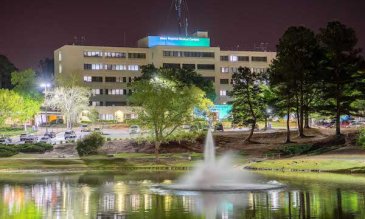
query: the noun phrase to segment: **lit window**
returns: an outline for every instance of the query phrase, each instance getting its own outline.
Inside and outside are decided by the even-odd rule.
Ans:
[[[128,65],[128,70],[133,71],[138,71],[139,70],[139,66],[137,65]]]
[[[62,61],[62,52],[60,50],[58,56],[59,61]]]
[[[92,82],[92,77],[90,76],[84,76],[84,82]]]
[[[84,57],[102,57],[102,52],[98,51],[85,51],[84,53]]]
[[[238,56],[231,55],[230,57],[229,55],[229,61],[233,62],[237,62],[238,60]]]
[[[227,96],[227,91],[225,90],[220,90],[220,96]]]
[[[62,73],[62,66],[63,65],[59,64],[59,73]]]
[[[92,95],[100,95],[101,93],[100,94],[100,89],[92,89]]]
[[[229,67],[221,67],[221,73],[228,73],[229,71]]]

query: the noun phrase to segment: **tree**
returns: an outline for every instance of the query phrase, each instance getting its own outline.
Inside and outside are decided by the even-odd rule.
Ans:
[[[199,88],[205,92],[207,97],[212,101],[215,101],[216,95],[213,82],[205,78],[201,75],[196,72],[193,68],[163,68],[157,69],[154,65],[150,65],[142,66],[142,75],[139,79],[149,80],[157,76],[163,77],[164,78],[175,82],[183,86],[185,85],[189,86],[193,85]]]
[[[50,91],[46,98],[46,103],[49,107],[60,111],[65,116],[66,120],[67,128],[72,129],[72,124],[76,121],[78,116],[83,110],[88,109],[90,93],[90,90],[86,88],[80,87],[64,88],[66,87],[58,87],[51,91]]]
[[[278,50],[277,54],[277,58],[273,60],[273,62],[270,67],[269,72],[270,83],[271,89],[274,93],[276,98],[275,104],[276,112],[283,115],[285,114],[287,119],[286,124],[287,133],[286,136],[286,143],[291,143],[290,126],[290,118],[291,112],[293,105],[294,92],[296,86],[294,82],[294,76],[292,71],[288,70],[287,66],[281,57],[282,50]]]
[[[25,132],[27,129],[26,123],[36,115],[40,110],[41,105],[43,100],[42,96],[38,89],[37,82],[36,73],[31,69],[27,69],[23,71],[16,71],[11,73],[11,81],[15,91],[22,96],[22,106],[18,113],[16,117],[24,126]]]
[[[195,86],[180,86],[175,82],[160,77],[156,77],[148,80],[144,79],[135,81],[132,85],[133,92],[130,98],[131,103],[140,107],[137,109],[138,117],[137,123],[144,127],[150,128],[154,131],[156,160],[158,161],[159,157],[159,150],[161,143],[179,127],[184,124],[192,120],[194,107],[206,110],[211,102],[205,98],[205,93]]]
[[[5,89],[0,89],[0,126],[2,126],[5,124],[5,120],[9,118],[14,118],[18,113],[21,110],[22,106],[23,99],[22,98],[19,94],[14,91]]]
[[[29,96],[36,99],[40,99],[41,98],[41,94],[39,91],[37,84],[37,79],[35,71],[31,69],[25,69],[27,70],[20,71],[16,71],[11,73],[11,82],[14,87],[14,90],[20,94],[24,96]]]
[[[0,89],[12,89],[13,87],[11,81],[11,74],[12,72],[17,70],[17,68],[10,62],[6,56],[2,55],[0,55]]]
[[[318,85],[320,80],[318,80],[318,68],[321,58],[321,54],[315,34],[310,29],[300,26],[298,27],[289,27],[280,39],[277,48],[277,62],[273,62],[277,65],[282,65],[280,68],[284,77],[280,79],[292,84],[293,104],[297,120],[299,136],[304,138],[304,118],[308,118],[309,113],[315,96],[318,95]],[[274,67],[279,70],[279,66]]]
[[[40,110],[41,105],[42,103],[43,102],[38,99],[35,99],[29,96],[22,96],[22,103],[20,109],[17,114],[16,117],[24,126],[24,131],[27,131],[27,122],[35,116]]]
[[[341,136],[340,125],[340,118],[342,114],[349,114],[356,113],[359,109],[354,108],[353,102],[360,100],[364,100],[365,88],[364,80],[365,76],[364,72],[359,71],[364,69],[364,61],[360,54],[361,50],[355,48],[358,41],[354,30],[351,28],[337,21],[327,23],[326,28],[321,28],[318,37],[321,45],[325,53],[325,58],[323,62],[324,73],[322,75],[325,82],[323,88],[323,97],[326,101],[322,107],[321,105],[322,112],[334,115],[336,122],[336,135],[337,137]]]
[[[232,105],[233,103],[233,109],[232,111],[235,124],[236,123],[242,123],[251,125],[250,134],[245,140],[245,142],[251,142],[251,137],[253,136],[254,130],[258,121],[265,118],[265,111],[267,107],[264,100],[263,95],[264,95],[261,86],[264,80],[264,74],[262,73],[251,72],[249,68],[245,67],[240,67],[237,72],[233,73],[232,77],[233,83],[233,91],[230,93],[233,98]]]

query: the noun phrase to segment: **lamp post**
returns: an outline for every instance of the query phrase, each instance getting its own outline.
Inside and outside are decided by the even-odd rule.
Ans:
[[[48,134],[48,106],[46,103],[45,106],[46,104],[45,109],[45,120],[46,130],[46,134]],[[50,84],[48,83],[43,83],[42,82],[41,87],[44,88],[45,101],[46,101],[47,95],[47,88],[51,87],[50,86]]]

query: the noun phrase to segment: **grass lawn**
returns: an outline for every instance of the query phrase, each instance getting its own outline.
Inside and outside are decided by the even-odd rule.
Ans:
[[[108,170],[137,169],[153,169],[157,170],[172,169],[182,170],[191,168],[198,162],[203,160],[203,154],[199,153],[174,153],[160,154],[160,162],[156,163],[154,154],[136,153],[121,153],[111,157],[104,155],[97,155],[87,156],[80,158],[59,158],[47,157],[43,154],[19,154],[12,157],[0,159],[0,170],[64,170],[68,171],[77,170]],[[245,158],[241,156],[237,156],[234,160],[234,165],[241,165],[246,162]]]
[[[160,154],[160,163],[156,163],[154,154],[132,153],[123,153],[110,157],[103,155],[86,156],[81,158],[58,158],[46,157],[42,154],[19,154],[12,157],[0,159],[0,170],[116,170],[126,168],[155,169],[162,168],[160,169],[173,168],[190,168],[198,160],[202,160],[202,154],[196,153],[190,154],[192,160],[189,160],[187,154]]]
[[[329,156],[331,155],[323,156],[320,155],[318,156],[298,157],[292,158],[272,160],[268,160],[251,164],[247,167],[258,169],[272,170],[291,171],[317,171],[340,172],[365,172],[365,156],[359,156],[335,155]]]

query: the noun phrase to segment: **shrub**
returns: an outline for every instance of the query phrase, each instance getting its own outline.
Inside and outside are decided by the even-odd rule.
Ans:
[[[288,145],[283,145],[278,151],[280,154],[285,155],[297,155],[304,154],[310,151],[312,147],[312,145],[308,144],[290,144]]]
[[[31,144],[27,144],[17,145],[17,148],[19,152],[26,153],[43,153],[47,151],[49,151],[53,149],[53,146],[50,144],[44,143],[38,142],[40,143]]]
[[[17,154],[18,153],[17,149],[12,146],[6,145],[0,145],[0,157],[9,157]]]
[[[100,133],[94,132],[86,136],[82,139],[77,141],[77,145],[76,149],[79,155],[79,156],[83,156],[88,155],[97,154],[97,150],[105,143],[105,139]]]
[[[359,145],[365,149],[365,129],[361,129],[363,130],[360,130],[359,136],[357,140],[358,145]]]

